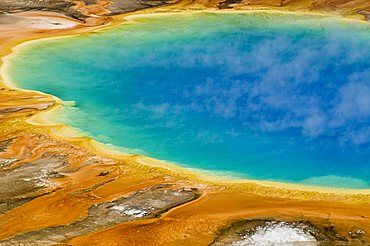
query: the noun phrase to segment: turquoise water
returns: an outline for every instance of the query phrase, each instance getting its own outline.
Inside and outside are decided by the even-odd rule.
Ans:
[[[182,15],[160,15],[136,19],[132,22],[115,28],[76,37],[48,40],[27,45],[15,56],[10,59],[12,65],[9,73],[20,87],[52,94],[66,101],[76,101],[75,106],[65,106],[57,120],[71,125],[102,142],[114,144],[133,154],[142,154],[188,167],[218,172],[225,175],[256,179],[310,184],[335,187],[370,188],[370,88],[370,28],[368,24],[310,15],[286,15],[269,13],[229,14],[199,13]]]

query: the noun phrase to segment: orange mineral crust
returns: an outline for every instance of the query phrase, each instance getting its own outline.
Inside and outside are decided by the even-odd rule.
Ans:
[[[90,241],[95,245],[104,245],[104,243],[115,245],[120,242],[124,242],[125,245],[130,245],[131,243],[140,242],[144,245],[157,245],[158,241],[165,245],[208,245],[213,242],[218,233],[224,228],[228,227],[232,221],[247,219],[256,219],[303,220],[308,220],[320,227],[323,227],[331,225],[342,229],[337,232],[345,236],[347,230],[351,230],[354,226],[359,226],[369,231],[369,221],[370,209],[365,205],[350,204],[321,201],[309,202],[265,197],[249,194],[224,191],[207,194],[198,200],[184,206],[175,209],[164,215],[160,219],[148,221],[140,223],[130,223],[74,239],[68,242],[74,245],[84,245]]]
[[[187,170],[142,156],[131,156],[111,149],[93,140],[76,134],[67,126],[46,121],[46,116],[63,105],[58,98],[37,92],[17,89],[2,75],[0,93],[0,245],[25,244],[47,245],[51,244],[68,245],[221,245],[242,240],[241,235],[267,225],[278,223],[308,231],[319,241],[330,245],[352,243],[358,245],[370,244],[370,191],[330,189],[251,180],[247,181],[223,180]],[[76,11],[85,17],[79,20],[57,12],[33,11],[7,14],[0,24],[0,53],[2,57],[10,54],[15,46],[26,41],[63,35],[82,35],[87,32],[122,24],[131,13],[113,16],[118,7],[117,1],[97,1],[93,5],[81,0],[67,10]],[[327,1],[294,0],[288,1],[200,1],[178,1],[170,5],[136,11],[141,14],[158,12],[211,10],[216,12],[218,8],[233,8],[245,11],[258,9],[273,10],[290,10],[328,12],[332,11],[362,19],[367,16],[370,6],[370,2],[358,0],[352,1],[339,0]]]
[[[360,239],[367,241],[370,230],[370,198],[368,194],[355,194],[337,191],[313,191],[247,183],[228,183],[208,181],[202,181],[185,173],[174,172],[165,168],[139,165],[130,157],[115,159],[95,154],[77,144],[52,138],[42,133],[45,129],[36,127],[28,128],[25,124],[20,123],[17,127],[13,127],[14,132],[6,134],[0,142],[8,145],[0,156],[0,160],[13,160],[5,169],[8,170],[32,166],[36,170],[24,169],[21,178],[32,175],[36,181],[46,183],[38,188],[24,186],[19,179],[16,184],[23,188],[12,191],[6,198],[6,191],[15,183],[2,183],[0,191],[3,197],[16,203],[26,200],[15,208],[4,206],[0,208],[5,212],[0,218],[0,239],[11,242],[23,240],[22,234],[30,241],[39,241],[38,235],[43,238],[51,238],[62,232],[72,236],[60,241],[73,245],[85,245],[90,242],[94,245],[129,245],[136,242],[143,245],[156,245],[160,242],[165,245],[208,245],[215,240],[234,223],[254,220],[307,221],[324,232],[330,229],[335,231],[340,239],[351,240],[349,233],[358,228],[366,234]],[[103,204],[105,208],[119,207],[116,202],[123,198],[126,202],[124,206],[163,203],[165,207],[160,207],[156,213],[143,219],[137,218],[133,220],[115,221],[111,214],[103,209],[98,210],[101,214],[96,214],[93,209]],[[180,192],[195,193],[193,197],[171,203],[173,199],[178,199]],[[37,175],[37,166],[45,170],[52,166],[54,173],[44,172],[43,176]],[[76,225],[86,228],[82,234],[75,230]],[[10,122],[4,122],[3,126],[9,129]],[[18,127],[25,129],[28,133],[16,129]],[[59,228],[54,233],[50,228]],[[174,191],[175,196],[168,197]],[[104,224],[106,220],[112,222]]]

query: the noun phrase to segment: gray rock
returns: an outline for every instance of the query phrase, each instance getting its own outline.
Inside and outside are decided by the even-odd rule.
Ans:
[[[306,246],[317,245],[342,245],[346,243],[346,239],[340,238],[335,231],[334,228],[329,232],[325,230],[321,229],[306,221],[297,221],[289,222],[270,220],[241,220],[233,223],[228,227],[221,230],[219,234],[211,245],[216,246],[232,245],[236,246],[249,245],[308,245]]]
[[[0,169],[0,214],[4,213],[33,199],[42,195],[48,194],[57,188],[52,179],[65,177],[58,170],[67,165],[67,162],[65,156],[58,156],[49,154],[45,154],[41,159],[23,164],[13,169]],[[8,164],[14,162],[15,160],[6,159],[5,163]],[[2,162],[4,163],[4,159],[0,161],[0,167]]]
[[[114,201],[94,205],[89,208],[87,217],[68,225],[64,225],[51,227],[18,235],[5,241],[0,242],[0,245],[4,245],[21,243],[42,245],[62,242],[77,236],[83,235],[109,227],[117,225],[125,222],[139,220],[156,217],[170,209],[193,200],[199,197],[199,192],[195,189],[176,188],[166,184],[151,187],[144,189],[120,198]]]

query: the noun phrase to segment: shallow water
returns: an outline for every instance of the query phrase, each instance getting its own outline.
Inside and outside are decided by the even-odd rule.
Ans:
[[[77,105],[65,107],[57,120],[71,125],[101,141],[123,147],[125,151],[169,161],[191,168],[221,172],[226,175],[257,179],[301,183],[335,187],[370,188],[370,168],[370,25],[321,16],[268,13],[228,14],[199,13],[147,16],[116,28],[71,38],[48,40],[27,45],[9,60],[13,64],[8,72],[20,87],[49,93],[67,101],[75,101]]]

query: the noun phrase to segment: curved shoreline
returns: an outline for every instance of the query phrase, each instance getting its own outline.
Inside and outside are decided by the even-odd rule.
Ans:
[[[140,164],[140,156],[119,156],[115,150],[106,145],[85,137],[72,138],[76,132],[71,132],[71,127],[63,125],[56,125],[42,118],[40,123],[52,124],[38,126],[27,122],[31,115],[36,115],[35,120],[55,111],[64,102],[58,101],[57,105],[51,103],[47,110],[34,108],[28,111],[28,105],[36,103],[54,102],[55,97],[36,92],[13,90],[0,87],[0,106],[10,99],[22,108],[21,112],[10,113],[10,117],[0,117],[0,166],[5,158],[18,158],[17,167],[28,166],[37,162],[44,165],[55,160],[68,158],[66,164],[67,172],[64,178],[51,180],[56,186],[55,193],[46,185],[46,194],[20,205],[16,202],[13,208],[6,213],[2,213],[2,205],[0,202],[0,244],[8,239],[14,239],[16,243],[39,242],[43,245],[46,241],[39,241],[35,238],[21,239],[25,235],[35,235],[42,238],[44,232],[57,227],[63,230],[90,215],[89,211],[103,204],[110,204],[144,189],[150,189],[156,186],[169,185],[180,190],[198,190],[201,195],[198,199],[167,210],[155,218],[142,218],[138,220],[96,229],[75,237],[53,242],[71,245],[122,245],[141,244],[157,246],[159,242],[163,245],[210,245],[221,233],[229,230],[234,222],[245,220],[305,221],[319,227],[323,232],[327,230],[340,236],[345,244],[353,241],[366,244],[370,241],[370,195],[345,189],[335,190],[311,187],[300,189],[295,185],[274,183],[270,185],[258,181],[249,183],[227,182],[207,181],[201,175],[171,164],[166,167],[147,157],[151,165]],[[2,49],[0,55],[10,53],[10,47],[32,40],[76,34],[112,27],[123,22],[122,17],[133,15],[131,13],[117,16],[106,26],[85,27],[66,30],[59,32],[33,33],[6,44],[6,50]],[[193,4],[183,6],[179,5],[167,6],[165,10],[183,8],[190,9]],[[163,12],[163,8],[154,8],[133,13]],[[360,228],[365,235],[359,238],[353,238],[351,234]],[[71,231],[65,230],[58,233],[58,239]],[[12,143],[6,152],[1,152],[8,143]],[[2,190],[15,188],[5,184]],[[147,198],[135,203],[135,205],[147,202]],[[63,137],[56,135],[56,131],[61,133]],[[111,218],[104,217],[104,223]],[[113,159],[118,156],[122,161]],[[161,201],[159,196],[154,201]]]
[[[200,182],[204,181],[217,185],[239,185],[243,186],[252,184],[267,187],[281,188],[300,191],[313,191],[323,193],[331,193],[355,195],[358,194],[370,194],[370,189],[363,189],[341,188],[307,185],[298,183],[278,182],[259,180],[253,180],[222,177],[219,175],[212,175],[213,171],[204,170],[194,171],[194,169],[182,167],[165,161],[158,160],[144,156],[139,156],[135,159],[139,164],[157,167],[164,168],[184,174]],[[122,160],[135,156],[123,152],[113,145],[101,143],[82,134],[83,129],[79,130],[65,124],[57,123],[52,120],[53,116],[63,105],[63,101],[55,96],[36,91],[32,91],[48,96],[58,104],[43,112],[39,113],[27,120],[28,123],[38,126],[51,128],[50,133],[55,137],[62,138],[63,140],[78,139],[84,141],[84,146],[102,155],[110,157],[114,159]],[[213,11],[206,10],[196,11],[193,10],[189,11],[162,13],[125,14],[115,17],[116,20],[106,26],[102,26],[92,31],[98,31],[131,22],[138,18],[142,18],[146,16],[161,15],[171,15],[190,14],[202,12],[211,13],[249,13],[253,12],[274,13],[300,15],[318,16],[326,18],[336,18],[347,21],[353,21],[368,24],[367,22],[355,19],[345,18],[339,16],[321,13],[299,12],[275,10],[230,10]],[[10,66],[8,59],[17,54],[21,48],[35,42],[42,42],[46,40],[72,37],[85,34],[90,32],[84,32],[76,34],[67,34],[60,36],[53,36],[37,39],[25,41],[13,47],[10,53],[2,57],[2,64],[0,70],[1,78],[3,79],[3,83],[6,87],[22,91],[29,91],[16,86],[7,72]],[[211,174],[205,174],[206,172]]]

